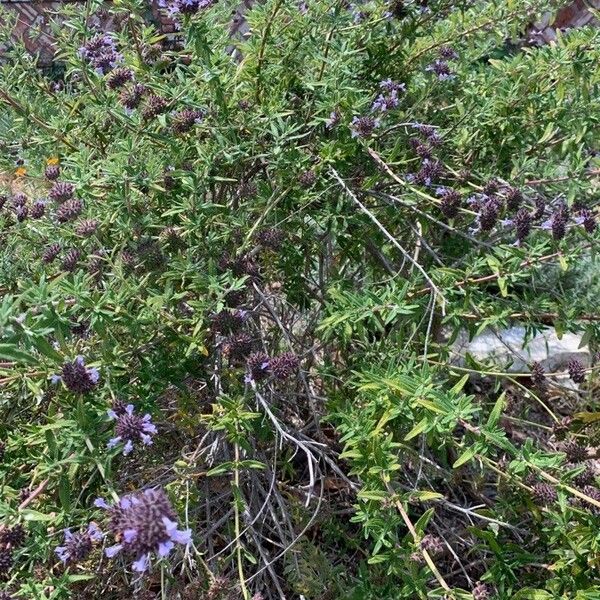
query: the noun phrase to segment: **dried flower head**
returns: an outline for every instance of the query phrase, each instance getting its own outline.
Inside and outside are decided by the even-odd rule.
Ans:
[[[515,216],[514,221],[515,234],[519,244],[523,243],[531,231],[532,219],[531,215],[527,209],[521,207]]]
[[[421,167],[419,171],[409,178],[418,185],[429,186],[435,183],[444,173],[444,169],[442,164],[439,160],[433,159],[424,159]]]
[[[482,231],[491,231],[495,226],[499,217],[500,207],[500,203],[497,197],[491,196],[486,199],[481,206],[479,214],[479,224]]]
[[[537,502],[545,505],[550,504],[556,501],[558,497],[555,487],[550,484],[546,483],[538,483],[533,485],[531,490],[533,499]]]
[[[567,206],[563,203],[557,207],[552,216],[550,223],[550,229],[551,229],[553,238],[558,241],[564,238],[566,234],[566,227],[569,216],[569,212]]]
[[[513,210],[519,210],[520,206],[523,201],[523,194],[519,189],[515,187],[509,186],[506,190],[505,194],[506,202],[508,209]]]
[[[583,463],[583,471],[573,476],[572,480],[574,484],[579,487],[583,487],[587,485],[592,485],[595,481],[595,473],[593,468],[589,464]],[[571,470],[582,467],[582,464],[567,464],[565,468]]]
[[[214,332],[228,334],[236,332],[240,330],[246,321],[247,315],[246,311],[240,310],[223,310],[211,316],[211,327]]]
[[[45,248],[42,257],[42,261],[47,264],[53,262],[58,256],[61,250],[61,247],[59,243],[53,243]]]
[[[114,90],[121,88],[126,84],[131,81],[133,81],[134,75],[132,70],[124,67],[120,67],[111,72],[107,79],[107,87]]]
[[[586,460],[588,457],[587,447],[579,444],[576,440],[569,440],[563,444],[561,450],[566,453],[567,458],[570,463],[580,463]]]
[[[18,524],[11,527],[2,526],[0,530],[0,545],[6,546],[7,545],[14,549],[22,546],[26,537],[26,531],[22,524]]]
[[[543,366],[538,362],[534,362],[531,368],[531,381],[534,386],[538,388],[544,388],[547,383],[545,375],[545,370]]]
[[[445,60],[441,59],[436,59],[434,62],[427,66],[425,70],[434,73],[437,77],[439,81],[444,81],[449,80],[455,77],[455,75],[450,67],[449,63]]]
[[[151,94],[146,100],[141,112],[142,116],[145,120],[150,120],[161,114],[166,112],[168,108],[168,101],[164,98],[155,94]]]
[[[307,189],[313,186],[317,179],[317,176],[314,170],[306,170],[299,175],[298,180],[301,187]]]
[[[73,220],[80,215],[83,209],[83,204],[81,200],[76,198],[71,199],[66,201],[60,205],[56,212],[56,217],[59,223],[65,223],[69,221]]]
[[[256,240],[262,247],[267,248],[274,250],[280,249],[282,242],[285,238],[285,234],[283,230],[276,228],[268,228],[262,230],[258,232],[256,236]]]
[[[64,255],[61,267],[65,271],[72,272],[76,269],[78,264],[81,257],[81,251],[76,248],[72,248]]]
[[[33,205],[31,209],[30,214],[31,218],[36,219],[42,218],[45,214],[46,202],[42,200],[37,200]]]
[[[479,582],[472,590],[473,600],[491,600],[491,591],[489,586],[482,582]]]
[[[99,225],[98,221],[94,219],[86,219],[77,223],[74,228],[76,234],[85,237],[92,235],[97,229]]]
[[[134,448],[134,443],[141,441],[145,445],[151,445],[153,442],[152,438],[157,432],[156,426],[152,423],[150,414],[146,414],[142,417],[134,413],[134,408],[132,404],[128,404],[123,411],[119,411],[119,413],[112,409],[108,411],[108,416],[112,419],[116,421],[115,430],[116,436],[108,441],[107,447],[111,449],[120,444],[124,444],[122,451],[124,455],[128,455]]]
[[[137,83],[130,87],[125,89],[120,93],[119,98],[120,103],[128,110],[132,110],[138,107],[146,91],[146,87],[142,84]]]
[[[300,363],[299,357],[292,352],[287,352],[274,358],[269,361],[269,369],[275,378],[282,380],[288,378],[298,371]]]
[[[60,169],[59,165],[51,164],[53,165],[50,165],[46,166],[44,173],[45,176],[47,180],[53,181],[57,180],[60,175]]]
[[[236,361],[243,360],[252,353],[253,347],[253,340],[249,334],[243,332],[231,335],[224,340],[223,347],[223,351],[224,355],[229,356],[230,359]]]
[[[247,370],[246,381],[260,381],[268,376],[269,358],[267,354],[263,352],[256,352],[249,355],[246,362]]]
[[[67,529],[64,532],[64,540],[63,545],[56,548],[55,552],[59,558],[65,565],[79,563],[85,560],[89,555],[93,548],[93,542],[102,540],[103,535],[97,525],[92,522],[84,532],[73,533]]]
[[[559,421],[553,425],[552,431],[557,440],[564,440],[569,432],[573,420],[572,417],[566,416]]]
[[[62,182],[56,181],[49,192],[49,198],[57,202],[64,202],[72,198],[74,194],[74,185],[70,183],[66,182]]]
[[[202,121],[203,115],[203,111],[196,109],[187,108],[172,115],[172,127],[175,134],[182,134],[191,130],[194,126]]]
[[[0,549],[0,580],[6,580],[10,577],[10,572],[13,566],[13,553],[12,548],[6,547]]]
[[[461,194],[457,191],[451,188],[439,188],[435,191],[439,196],[441,200],[439,207],[442,213],[446,219],[454,219],[458,214],[461,202]]]
[[[420,548],[426,551],[430,554],[434,555],[443,553],[445,550],[445,546],[441,538],[438,536],[430,534],[426,534],[422,539],[420,543]]]
[[[569,375],[571,379],[574,383],[582,383],[586,380],[585,368],[581,362],[576,359],[572,359],[567,365]]]
[[[77,356],[74,361],[65,363],[62,368],[61,375],[53,375],[52,382],[56,384],[60,381],[71,391],[78,394],[85,394],[93,390],[99,380],[99,371],[95,368],[86,367],[83,356]]]
[[[124,497],[114,506],[110,506],[102,499],[96,500],[95,505],[110,511],[110,529],[118,543],[105,550],[107,557],[111,558],[121,552],[134,560],[132,567],[134,571],[143,572],[148,570],[152,553],[156,553],[160,557],[167,557],[177,544],[186,545],[191,542],[191,530],[178,530],[177,517],[164,490],[160,488],[154,488],[135,493]]]

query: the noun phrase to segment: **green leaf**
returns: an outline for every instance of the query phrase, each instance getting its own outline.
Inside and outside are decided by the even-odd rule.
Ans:
[[[24,509],[22,512],[23,518],[27,521],[51,521],[55,519],[55,515],[47,515],[32,509]]]
[[[453,468],[457,468],[466,463],[470,461],[475,455],[476,451],[474,447],[471,447],[464,452],[453,464]]]
[[[504,391],[498,399],[495,404],[489,416],[487,423],[488,427],[494,427],[497,423],[504,407],[505,393]]]
[[[0,344],[0,358],[6,360],[10,361],[14,361],[18,363],[30,364],[34,364],[38,361],[34,357],[26,352],[17,348],[13,345],[7,344]]]
[[[429,418],[423,418],[420,422],[415,425],[411,430],[404,438],[405,442],[415,437],[421,433],[426,430],[429,424]]]

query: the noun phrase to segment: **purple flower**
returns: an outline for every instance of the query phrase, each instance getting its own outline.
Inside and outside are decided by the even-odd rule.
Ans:
[[[438,80],[442,81],[451,79],[455,77],[454,73],[451,70],[449,64],[444,60],[438,59],[426,67],[426,71],[433,72],[437,76]]]
[[[56,548],[55,551],[61,561],[66,565],[85,560],[93,549],[93,542],[101,540],[104,536],[96,524],[90,523],[86,531],[73,534],[68,528],[64,532],[64,545]]]
[[[122,62],[123,56],[116,51],[116,46],[114,40],[107,34],[95,36],[79,49],[80,56],[100,74],[104,74],[108,73],[115,68],[118,63]]]
[[[379,127],[379,120],[374,118],[370,116],[363,116],[361,117],[355,116],[352,121],[351,127],[352,133],[351,132],[352,137],[369,137],[373,132],[375,128]]]
[[[111,558],[122,552],[132,560],[132,569],[142,573],[148,570],[152,553],[162,557],[167,557],[177,544],[184,545],[191,543],[191,530],[182,530],[178,528],[177,518],[165,491],[159,487],[132,494],[121,498],[117,504],[110,506],[102,499],[97,499],[94,504],[109,511],[110,515],[110,528],[118,543],[105,549],[106,556]]]
[[[61,375],[53,375],[52,382],[56,384],[61,380],[67,388],[74,393],[83,394],[87,393],[95,387],[99,379],[99,371],[95,368],[86,367],[82,356],[77,356],[75,361],[65,363],[62,368]]]
[[[399,99],[398,96],[399,92],[405,92],[406,88],[405,84],[394,82],[388,79],[379,83],[380,87],[385,93],[379,95],[373,103],[371,109],[373,111],[385,112],[397,107],[399,103]]]
[[[204,115],[203,111],[196,109],[187,108],[172,114],[173,122],[172,126],[175,133],[180,134],[187,132],[193,128],[193,126],[201,122]]]
[[[445,45],[439,48],[439,55],[441,59],[450,60],[454,60],[458,59],[458,54],[451,46]]]
[[[300,358],[295,354],[291,352],[287,352],[270,360],[268,366],[269,369],[276,379],[284,380],[299,370]]]
[[[56,182],[51,189],[48,194],[51,199],[58,202],[63,202],[72,198],[74,194],[74,185],[70,183],[66,182]]]
[[[451,188],[437,188],[436,193],[441,199],[440,210],[447,219],[452,219],[457,216],[460,208],[461,198],[461,194],[457,191]]]
[[[341,115],[338,109],[336,109],[330,113],[329,118],[325,121],[325,125],[327,129],[331,129],[336,126],[339,122],[341,118]]]
[[[148,413],[142,417],[134,413],[134,406],[130,404],[126,406],[124,411],[109,410],[108,414],[111,419],[116,420],[115,433],[117,435],[108,442],[107,447],[111,449],[120,444],[124,443],[122,451],[124,455],[128,455],[134,448],[134,443],[140,441],[147,446],[152,444],[152,437],[158,432],[155,426],[151,421],[151,417]]]
[[[246,363],[247,367],[247,372],[245,379],[246,383],[253,381],[259,381],[267,377],[268,373],[269,361],[268,355],[262,352],[256,352],[248,356]]]

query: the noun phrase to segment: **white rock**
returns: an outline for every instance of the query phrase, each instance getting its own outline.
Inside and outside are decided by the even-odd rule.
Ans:
[[[591,363],[591,353],[587,345],[580,348],[582,335],[565,332],[560,340],[553,328],[545,328],[527,340],[526,327],[516,326],[508,329],[495,331],[487,329],[469,341],[467,331],[461,331],[451,348],[451,363],[462,366],[465,364],[465,358],[468,353],[479,362],[490,363],[508,372],[528,372],[530,365],[534,362],[540,363],[548,373],[566,371],[569,361],[577,359],[587,368]]]

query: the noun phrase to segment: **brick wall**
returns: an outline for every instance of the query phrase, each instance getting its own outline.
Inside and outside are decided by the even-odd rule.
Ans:
[[[57,12],[61,5],[65,3],[83,4],[82,0],[0,0],[0,7],[16,14],[17,21],[13,37],[22,40],[28,50],[34,54],[39,54],[39,64],[45,66],[51,64],[56,50],[54,39],[49,27],[49,22],[58,18]],[[150,6],[154,20],[163,32],[167,34],[171,33],[175,30],[173,22],[167,19],[159,8],[158,0],[151,0]],[[108,13],[106,16],[94,17],[94,24],[99,26],[103,30],[111,30],[114,26]],[[0,47],[0,60],[2,51]],[[3,20],[0,14],[0,22]]]

